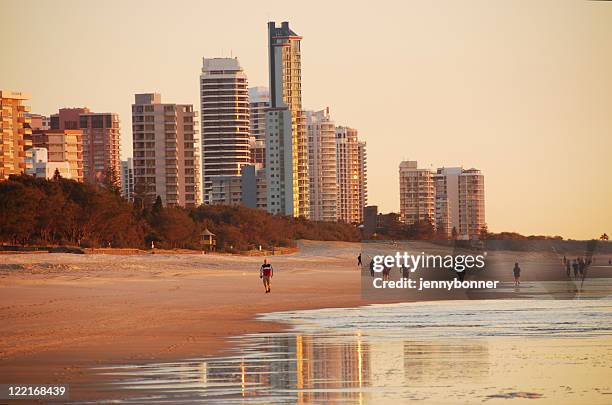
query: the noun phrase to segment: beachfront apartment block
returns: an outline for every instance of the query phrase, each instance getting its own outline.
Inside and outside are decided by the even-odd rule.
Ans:
[[[441,235],[463,239],[477,239],[485,222],[484,175],[477,169],[464,169],[460,167],[446,167],[438,168],[435,172],[429,169],[417,168],[417,161],[406,161],[400,163],[400,219],[407,224],[413,224],[417,221],[426,221],[432,223]]]
[[[82,131],[78,129],[50,129],[48,130],[34,130],[31,136],[33,148],[44,148],[47,152],[47,163],[68,163],[68,168],[70,175],[65,177],[82,182],[84,178],[83,167],[83,154]]]
[[[270,96],[268,88],[263,86],[249,88],[250,131],[250,140],[249,145],[251,160],[251,164],[260,164],[265,168],[265,115],[266,110],[270,105]]]
[[[335,126],[334,122],[330,116],[329,108],[318,111],[304,111],[308,142],[308,150],[310,204],[310,219],[318,221],[336,221],[338,217],[337,207],[338,201],[337,166]]]
[[[38,178],[53,179],[57,171],[62,178],[72,179],[72,175],[70,163],[66,161],[58,162],[48,162],[48,152],[46,148],[40,147],[34,147],[29,149],[30,155],[28,158],[31,162],[31,167],[26,170],[26,174],[34,176]]]
[[[57,114],[52,114],[50,118],[50,128],[54,130],[82,130],[82,135],[84,180],[91,183],[106,181],[110,181],[119,186],[120,182],[120,121],[117,113],[100,113],[92,112],[88,107],[79,107],[77,108],[60,108]],[[107,176],[112,176],[108,180]]]
[[[435,223],[435,199],[434,174],[432,170],[428,169],[418,168],[416,161],[402,161],[399,167],[400,197],[400,217],[402,221],[407,224],[413,224],[416,222],[424,222]]]
[[[308,161],[308,145],[302,107],[301,84],[301,58],[300,43],[302,38],[289,28],[289,22],[282,22],[278,28],[275,22],[268,22],[269,77],[270,106],[266,111],[265,130],[266,138],[265,162],[267,171],[268,213],[310,218]]]
[[[237,58],[204,58],[200,78],[201,130],[202,162],[202,186],[204,203],[212,203],[212,179],[216,176],[240,176],[241,166],[251,163],[249,137],[250,126],[249,113],[249,98],[247,77]]]
[[[464,238],[473,239],[479,238],[481,231],[486,224],[485,217],[485,205],[484,176],[480,170],[472,168],[463,171],[459,177],[459,235]]]
[[[192,104],[161,103],[161,94],[155,93],[135,94],[135,102],[132,106],[134,186],[134,195],[153,202],[159,195],[164,205],[195,206],[200,205],[200,163],[198,134],[196,115]]]
[[[32,130],[43,130],[50,129],[50,117],[39,114],[35,114],[29,113],[28,115],[30,119],[30,126]]]
[[[250,208],[267,209],[266,173],[264,168],[259,164],[249,164],[242,166],[240,175],[215,176],[212,178],[211,197],[211,204],[232,205],[242,205]]]
[[[6,180],[10,175],[24,173],[29,168],[26,159],[29,153],[27,150],[31,148],[31,142],[30,138],[31,132],[30,121],[28,114],[30,108],[23,103],[30,98],[30,94],[0,90],[0,180]]]
[[[336,147],[336,179],[338,187],[338,192],[337,207],[338,219],[344,222],[355,224],[361,224],[363,220],[363,212],[364,208],[367,203],[367,175],[366,146],[365,142],[360,142],[358,138],[358,132],[356,129],[344,126],[335,127]]]
[[[127,158],[127,160],[121,161],[121,170],[120,174],[121,188],[121,193],[124,198],[130,201],[133,201],[134,185],[134,175],[133,158]]]

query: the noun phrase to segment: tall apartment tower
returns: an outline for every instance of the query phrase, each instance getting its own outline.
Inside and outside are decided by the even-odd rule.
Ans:
[[[89,108],[61,108],[57,114],[50,115],[50,127],[54,130],[82,130],[84,180],[91,183],[103,181],[109,173],[114,177],[113,181],[119,186],[120,168],[120,124],[118,114],[114,113],[99,113],[91,112]]]
[[[155,93],[135,94],[135,102],[132,107],[134,180],[134,197],[140,197],[152,202],[159,195],[164,205],[196,206],[200,204],[200,167],[199,144],[197,136],[196,121],[197,114],[191,104],[162,103],[160,94]]]
[[[366,204],[366,162],[365,143],[358,141],[358,131],[352,128],[341,126],[335,128],[336,140],[337,176],[338,192],[338,201],[337,205],[338,219],[345,222],[358,224],[363,221],[363,211]]]
[[[478,239],[482,228],[485,224],[485,206],[484,183],[484,176],[480,170],[472,168],[463,171],[459,176],[459,233],[462,238],[474,239]]]
[[[128,157],[126,161],[121,161],[121,176],[120,174],[121,182],[121,193],[124,198],[130,201],[133,201],[134,185],[134,174],[133,159]]]
[[[240,175],[241,167],[250,163],[249,140],[249,109],[248,86],[247,78],[237,58],[203,58],[203,65],[200,80],[200,91],[201,113],[203,201],[207,203],[211,203],[212,177]]]
[[[270,107],[266,113],[266,157],[268,204],[268,212],[297,217],[309,217],[309,187],[308,164],[308,148],[302,108],[301,91],[301,65],[300,42],[302,38],[290,29],[288,22],[282,22],[279,28],[274,22],[268,22],[270,98]]]
[[[463,170],[461,167],[438,168],[434,176],[435,200],[435,221],[437,231],[449,237],[453,235],[453,228],[458,235],[460,230],[459,217],[459,177]]]
[[[309,165],[310,219],[318,221],[336,221],[338,217],[337,207],[338,199],[336,152],[335,125],[329,114],[329,108],[319,111],[306,111],[305,114],[309,153],[308,160]]]
[[[53,129],[47,130],[35,130],[32,135],[32,146],[36,148],[45,148],[47,151],[47,163],[68,163],[68,168],[70,175],[68,178],[79,181],[83,181],[83,154],[82,131],[78,129],[65,129],[61,130]]]
[[[433,170],[418,168],[416,161],[402,161],[399,166],[400,196],[400,219],[407,224],[413,224],[418,221],[425,221],[435,224],[435,199],[434,176]]]
[[[4,90],[0,90],[0,180],[7,179],[10,175],[15,174],[25,173],[27,169],[31,169],[31,158],[26,163],[27,150],[31,148],[31,142],[30,137],[31,133],[30,120],[27,114],[30,108],[22,103],[30,98],[29,94],[12,92]]]
[[[252,164],[260,164],[265,168],[265,124],[266,110],[270,105],[270,94],[268,88],[263,86],[249,88],[250,129],[250,152]]]

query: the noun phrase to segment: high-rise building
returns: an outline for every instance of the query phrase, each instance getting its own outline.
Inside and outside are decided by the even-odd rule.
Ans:
[[[459,177],[463,171],[461,167],[438,168],[434,176],[435,200],[435,220],[437,231],[442,234],[448,237],[452,236],[454,228],[458,236],[460,227],[459,222]]]
[[[35,148],[45,148],[47,151],[47,163],[53,163],[68,162],[70,174],[69,178],[78,181],[83,181],[83,158],[82,131],[78,129],[70,129],[58,130],[50,129],[48,130],[35,130],[32,134],[32,146]]]
[[[120,177],[121,183],[121,193],[124,198],[130,201],[134,200],[133,199],[134,185],[134,174],[133,159],[128,157],[126,161],[121,161],[121,173]]]
[[[265,169],[258,165],[249,165],[242,166],[240,175],[215,176],[212,179],[211,204],[232,205],[243,205],[250,208],[267,209],[267,198]]]
[[[31,133],[30,120],[27,114],[30,108],[22,103],[30,98],[30,94],[12,92],[4,90],[0,90],[0,180],[7,179],[10,175],[24,173],[29,168],[26,162],[27,151],[31,146],[31,142],[29,138]]]
[[[273,22],[268,22],[270,98],[270,107],[266,112],[266,158],[268,201],[268,212],[298,217],[309,217],[308,147],[302,109],[301,86],[301,59],[300,42],[302,38],[289,28],[289,22],[282,22],[280,28]]]
[[[338,217],[337,207],[338,201],[337,167],[335,125],[330,116],[329,108],[319,111],[306,111],[305,115],[309,152],[308,161],[309,165],[310,219],[320,221],[336,221]]]
[[[463,171],[459,176],[459,234],[461,238],[475,239],[479,238],[481,231],[485,224],[485,207],[484,184],[484,175],[477,169],[472,168]]]
[[[80,108],[61,108],[57,114],[50,115],[50,129],[59,130],[68,129],[72,130],[79,129],[83,131],[83,167],[85,180],[92,183],[104,181],[107,175],[113,176],[113,180],[119,187],[120,167],[120,124],[118,114],[114,113],[98,113],[92,112],[86,107]]]
[[[48,153],[46,148],[38,147],[34,147],[29,149],[31,156],[27,159],[31,159],[32,167],[26,170],[26,174],[32,175],[39,178],[53,179],[57,171],[62,178],[72,179],[72,175],[70,162],[66,161],[58,162],[48,162]]]
[[[400,217],[402,221],[407,224],[413,224],[418,221],[423,222],[435,223],[435,200],[434,175],[433,170],[418,168],[416,161],[402,161],[399,166],[400,196]]]
[[[197,115],[191,104],[162,103],[160,94],[155,93],[135,94],[135,102],[132,106],[134,185],[134,196],[152,202],[160,195],[163,205],[197,206],[200,202],[200,167],[199,144],[197,136]]]
[[[242,166],[250,163],[249,144],[249,106],[247,78],[237,58],[203,58],[203,65],[200,80],[202,154],[203,202],[211,203],[212,177],[217,176],[230,176],[239,175]]]
[[[363,210],[367,202],[367,194],[366,189],[367,175],[365,143],[358,140],[358,130],[344,126],[340,126],[335,128],[336,140],[337,180],[338,188],[338,201],[337,205],[338,219],[348,223],[360,224],[363,220]]]
[[[270,105],[270,96],[268,88],[263,86],[249,88],[250,127],[250,143],[249,145],[252,164],[260,164],[265,168],[265,114],[266,110]]]
[[[28,115],[30,119],[30,126],[32,130],[45,130],[50,129],[50,118],[46,116],[38,114],[28,114]]]

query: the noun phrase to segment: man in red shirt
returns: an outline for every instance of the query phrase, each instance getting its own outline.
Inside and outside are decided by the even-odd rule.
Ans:
[[[267,259],[264,259],[264,262],[260,269],[260,278],[264,279],[263,280],[263,284],[265,289],[266,294],[271,292],[271,279],[273,276],[273,270],[272,265],[268,263]]]

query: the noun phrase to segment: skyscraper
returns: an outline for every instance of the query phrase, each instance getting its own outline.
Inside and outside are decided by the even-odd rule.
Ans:
[[[429,169],[417,168],[417,161],[402,161],[399,167],[400,197],[400,217],[403,222],[407,224],[413,224],[418,221],[423,222],[435,223],[435,204],[434,173]]]
[[[458,234],[460,228],[459,221],[459,177],[463,171],[461,167],[438,168],[434,177],[435,199],[435,221],[437,230],[448,237],[452,236],[453,230]]]
[[[250,163],[249,140],[249,106],[247,78],[237,58],[203,58],[203,65],[200,80],[202,155],[203,200],[205,204],[211,202],[212,182],[211,178],[215,176],[228,176],[239,175],[242,166]]]
[[[367,175],[365,143],[358,141],[358,130],[345,126],[341,126],[335,128],[336,139],[337,178],[338,190],[338,201],[337,205],[338,219],[344,222],[358,224],[363,221],[363,211],[367,202],[366,183]]]
[[[9,175],[23,173],[29,168],[26,162],[27,150],[32,146],[29,137],[31,133],[30,120],[27,114],[30,108],[22,103],[30,98],[29,94],[12,92],[4,90],[0,90],[0,180],[7,179]]]
[[[309,179],[310,201],[310,219],[320,221],[336,221],[338,217],[337,209],[338,197],[336,153],[335,125],[329,114],[329,108],[315,112],[306,110],[305,114],[309,151]]]
[[[470,168],[472,169],[463,170],[459,177],[459,234],[462,238],[475,239],[479,238],[481,231],[485,224],[485,207],[484,184],[484,175],[478,169]]]
[[[268,22],[270,96],[270,107],[266,113],[266,162],[269,212],[298,217],[309,217],[308,147],[305,132],[301,95],[301,63],[300,42],[302,38],[290,29],[288,22],[282,22],[280,28],[273,22]]]
[[[134,197],[142,198],[152,202],[159,195],[164,205],[196,206],[200,204],[200,168],[199,143],[197,137],[196,120],[197,114],[193,109],[193,105],[185,104],[161,103],[161,95],[156,93],[135,94],[135,102],[132,106],[134,177]]]
[[[270,96],[268,88],[263,86],[249,88],[250,129],[250,152],[252,164],[260,164],[265,168],[265,114],[266,110],[270,105]]]
[[[114,113],[99,113],[91,112],[89,108],[84,107],[80,108],[61,108],[57,114],[51,115],[50,120],[51,130],[62,130],[66,129],[73,130],[78,129],[82,130],[83,156],[83,165],[84,179],[91,183],[103,181],[108,174],[114,176],[113,180],[119,187],[120,165],[120,126],[118,114]]]

